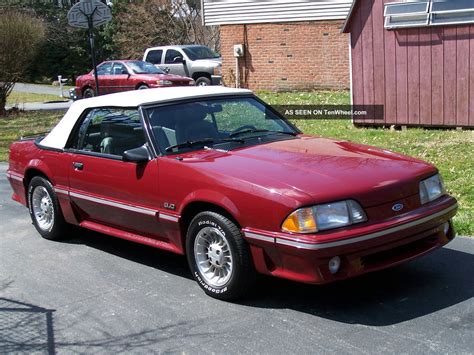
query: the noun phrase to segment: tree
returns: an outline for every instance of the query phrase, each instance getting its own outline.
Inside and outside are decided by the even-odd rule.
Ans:
[[[0,115],[5,115],[5,111],[6,99],[11,92],[14,86],[24,75],[36,51],[44,36],[44,25],[40,20],[28,13],[8,9],[0,12],[0,110]]]
[[[217,27],[207,27],[202,25],[200,1],[196,0],[143,0],[139,1],[121,0],[115,0],[112,7],[113,15],[113,21],[105,26],[103,33],[109,46],[109,50],[118,57],[132,59],[140,59],[143,55],[145,49],[151,46],[187,44],[204,44],[218,50],[219,31]]]

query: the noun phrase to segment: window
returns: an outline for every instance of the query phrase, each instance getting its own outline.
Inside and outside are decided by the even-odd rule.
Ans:
[[[184,47],[183,50],[186,54],[191,60],[206,59],[210,59],[219,58],[220,56],[209,48],[205,46],[191,46],[189,47]]]
[[[384,13],[385,19],[385,28],[390,29],[429,26],[474,23],[474,0],[452,0],[448,1],[442,0],[432,0],[430,1],[400,2],[396,3],[390,3],[386,4]]]
[[[113,66],[113,75],[127,75],[128,73],[128,71],[124,64],[120,63],[115,63]]]
[[[141,61],[129,61],[127,64],[135,74],[164,74],[164,71],[147,62]]]
[[[140,120],[139,114],[137,110],[129,109],[103,108],[98,108],[90,111],[82,123],[80,127],[72,147],[74,149],[86,152],[103,154],[115,156],[122,156],[125,151],[130,149],[137,148],[145,144],[145,137]]]
[[[161,64],[163,50],[150,50],[147,55],[146,60],[148,62],[154,64]]]
[[[168,49],[166,53],[165,60],[165,64],[172,64],[181,62],[179,60],[180,58],[182,62],[183,56],[179,51],[171,49]]]
[[[104,63],[97,67],[97,74],[100,75],[111,75],[112,69],[112,67],[113,63]]]
[[[271,111],[263,104],[252,98],[239,98],[216,99],[150,108],[148,114],[155,138],[161,152],[166,152],[166,148],[179,144],[204,140],[213,140],[216,142],[208,145],[229,144],[228,140],[235,137],[240,143],[253,144],[278,139],[288,139],[295,131],[287,122]],[[198,149],[203,147],[197,145],[190,147],[183,147],[180,149]],[[272,135],[272,131],[287,133]],[[257,136],[262,138],[256,143]]]

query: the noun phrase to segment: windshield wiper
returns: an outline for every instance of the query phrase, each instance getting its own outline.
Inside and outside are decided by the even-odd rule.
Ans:
[[[229,138],[238,136],[243,134],[252,133],[260,133],[279,134],[283,134],[288,135],[295,136],[299,133],[294,132],[276,131],[269,130],[263,129],[248,129],[244,130],[232,133],[228,136]]]
[[[192,141],[188,141],[173,145],[166,148],[165,149],[166,152],[170,152],[174,149],[185,148],[189,148],[198,145],[213,144],[217,144],[221,143],[230,142],[244,143],[244,140],[240,139],[225,138],[217,139],[210,138],[206,138],[204,139]]]

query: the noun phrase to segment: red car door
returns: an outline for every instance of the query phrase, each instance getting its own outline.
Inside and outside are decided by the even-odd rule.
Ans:
[[[70,199],[79,215],[84,226],[98,230],[104,225],[121,230],[126,230],[141,235],[157,238],[161,233],[158,219],[157,190],[157,164],[155,159],[143,164],[124,162],[120,159],[124,151],[142,146],[145,142],[145,135],[142,129],[138,111],[134,109],[98,108],[90,111],[82,123],[69,151],[71,164],[69,178]]]
[[[99,84],[99,94],[101,95],[111,93],[110,89],[111,83],[112,73],[112,69],[113,63],[111,62],[107,62],[103,63],[97,67],[97,72]],[[93,77],[94,73],[92,71],[91,76]],[[94,87],[95,85],[95,80],[94,82]]]
[[[112,74],[109,80],[109,92],[111,93],[125,91],[134,90],[135,88],[134,81],[128,70],[124,64],[119,62],[113,64],[112,70]]]

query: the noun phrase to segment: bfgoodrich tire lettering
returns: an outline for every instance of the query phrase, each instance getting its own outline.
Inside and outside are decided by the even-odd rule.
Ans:
[[[52,185],[49,181],[42,177],[36,176],[30,182],[28,189],[28,203],[30,215],[34,226],[43,238],[51,240],[60,240],[64,238],[69,227],[65,221]]]
[[[207,211],[200,213],[192,220],[188,229],[186,243],[187,259],[194,278],[205,293],[215,298],[226,300],[239,298],[249,291],[255,279],[255,271],[248,246],[239,229],[231,220],[216,212]]]

